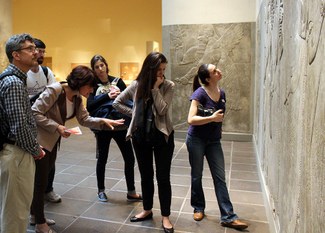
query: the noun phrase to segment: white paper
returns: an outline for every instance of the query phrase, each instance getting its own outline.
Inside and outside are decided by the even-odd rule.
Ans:
[[[82,135],[82,133],[79,127],[79,126],[75,127],[65,130],[67,131],[65,132],[68,132],[75,135]]]

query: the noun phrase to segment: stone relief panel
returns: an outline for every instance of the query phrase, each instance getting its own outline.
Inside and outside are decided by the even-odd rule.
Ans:
[[[325,227],[324,219],[325,215],[325,115],[325,84],[324,73],[325,61],[324,4],[325,0],[287,0],[268,0],[263,2],[258,19],[257,30],[257,47],[256,78],[257,89],[255,104],[257,117],[254,123],[260,160],[270,198],[269,202],[278,232],[303,233],[307,228],[309,232],[322,232]]]
[[[164,26],[164,33],[168,33],[169,42],[164,45],[164,50],[169,50],[169,62],[171,79],[175,82],[176,85],[172,111],[173,122],[176,129],[187,129],[187,116],[190,104],[189,98],[192,93],[192,87],[193,79],[200,65],[204,63],[210,63],[215,64],[223,71],[223,78],[220,86],[226,91],[227,105],[227,110],[223,130],[228,132],[247,133],[251,133],[251,125],[250,121],[251,115],[251,77],[252,73],[251,54],[252,50],[251,45],[251,23],[240,23],[238,24],[225,24],[183,25]],[[167,44],[169,48],[165,47]]]

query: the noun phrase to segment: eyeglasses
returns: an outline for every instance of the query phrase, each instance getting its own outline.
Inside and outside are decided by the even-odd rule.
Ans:
[[[41,54],[46,54],[46,50],[44,49],[38,48],[38,53]]]
[[[36,48],[36,46],[28,46],[30,47],[21,48],[15,51],[27,50],[27,51],[32,53],[39,52],[39,50],[40,49]]]

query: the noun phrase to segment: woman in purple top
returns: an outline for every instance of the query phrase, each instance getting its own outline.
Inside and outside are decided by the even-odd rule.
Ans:
[[[219,82],[222,77],[221,71],[212,64],[204,64],[199,67],[197,74],[194,78],[193,87],[193,93],[190,99],[191,104],[188,116],[188,123],[190,124],[186,140],[186,143],[189,154],[189,159],[191,167],[191,204],[194,209],[194,220],[199,221],[204,218],[205,200],[202,184],[202,177],[204,156],[206,156],[212,176],[221,216],[221,226],[230,227],[238,229],[243,229],[247,228],[247,224],[238,220],[238,216],[234,213],[232,204],[230,200],[226,184],[224,160],[224,156],[220,141],[222,130],[222,123],[224,115],[226,99],[224,91],[219,88]],[[208,113],[203,114],[197,108],[209,109]]]

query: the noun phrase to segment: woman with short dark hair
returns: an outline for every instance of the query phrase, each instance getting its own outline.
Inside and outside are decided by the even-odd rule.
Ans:
[[[108,129],[113,130],[115,126],[122,125],[125,120],[113,120],[102,118],[97,118],[91,117],[83,105],[81,96],[88,97],[93,91],[95,83],[95,75],[91,69],[85,66],[76,66],[68,76],[66,82],[57,82],[49,85],[35,102],[32,107],[32,111],[36,121],[38,134],[37,137],[38,141],[46,153],[43,159],[35,161],[36,167],[34,193],[31,209],[31,218],[36,225],[35,229],[36,233],[42,233],[55,232],[48,227],[56,223],[55,221],[44,217],[44,193],[47,186],[48,176],[48,171],[52,169],[56,159],[58,146],[62,137],[66,138],[70,136],[71,132],[64,126],[66,121],[74,117],[76,117],[80,125],[91,128],[102,129]]]

